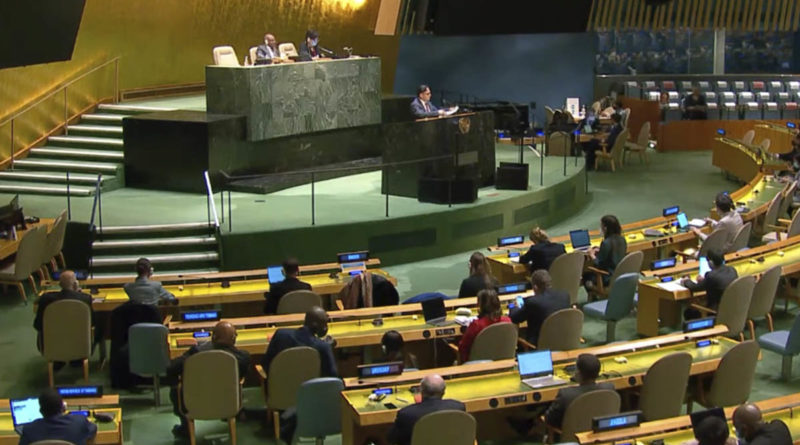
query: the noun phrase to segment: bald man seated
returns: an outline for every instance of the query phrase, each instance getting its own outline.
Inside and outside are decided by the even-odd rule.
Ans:
[[[213,329],[211,341],[197,344],[193,346],[181,356],[173,359],[167,369],[167,381],[172,384],[170,391],[170,399],[173,405],[173,412],[179,418],[181,423],[173,427],[172,432],[174,436],[188,438],[188,424],[184,414],[179,410],[177,384],[178,378],[183,374],[185,360],[196,353],[213,350],[222,350],[232,354],[237,359],[240,378],[246,376],[250,361],[250,354],[246,351],[240,350],[235,347],[237,334],[236,329],[233,325],[227,322],[218,322]]]
[[[466,411],[465,405],[460,401],[449,399],[443,399],[445,391],[445,383],[443,379],[440,375],[432,374],[423,378],[420,385],[421,402],[407,406],[398,411],[394,424],[387,436],[389,443],[400,445],[410,445],[414,427],[417,421],[424,416],[431,413],[444,410],[455,410]]]
[[[63,270],[59,278],[60,291],[54,292],[49,292],[45,293],[39,298],[37,310],[33,325],[38,334],[37,339],[37,345],[40,351],[42,350],[42,335],[45,309],[51,304],[57,301],[66,300],[76,300],[85,303],[91,309],[92,300],[91,296],[80,291],[79,283],[74,272],[70,270]],[[64,366],[64,362],[54,362],[54,369],[58,370]],[[75,366],[80,366],[81,361],[77,361]],[[94,325],[93,310],[92,312],[92,324]],[[95,333],[97,338],[98,332]]]
[[[775,419],[768,423],[764,422],[760,409],[754,404],[749,403],[738,406],[733,415],[733,423],[736,430],[737,436],[741,439],[740,443],[744,442],[748,445],[789,445],[793,443],[791,434],[786,424],[779,419]]]
[[[328,326],[328,317],[326,311],[317,305],[306,312],[303,326],[297,329],[289,328],[278,329],[270,340],[261,364],[265,372],[269,375],[269,367],[273,359],[281,352],[292,347],[305,346],[313,348],[319,352],[320,358],[320,377],[337,377],[338,373],[332,347],[332,338],[327,336]]]

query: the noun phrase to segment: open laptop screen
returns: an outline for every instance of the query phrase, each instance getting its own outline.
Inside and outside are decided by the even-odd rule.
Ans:
[[[551,375],[553,370],[551,354],[550,350],[542,350],[540,351],[536,351],[518,354],[517,358],[519,366],[519,370],[520,376],[523,378]]]
[[[442,320],[446,318],[446,311],[443,298],[434,298],[421,302],[424,318],[427,323],[433,320]]]
[[[690,418],[692,427],[696,435],[698,426],[704,418],[715,416],[713,417],[718,417],[727,422],[724,411],[722,408],[715,407],[704,411],[695,412],[690,414]]]
[[[43,417],[41,416],[39,402],[37,396],[24,399],[10,399],[10,405],[14,427],[16,427],[28,424]]]
[[[284,281],[285,277],[282,266],[269,266],[267,269],[268,277],[269,284],[273,284]]]
[[[591,241],[588,230],[583,229],[581,230],[574,230],[569,232],[570,240],[573,248],[576,249],[583,248],[591,245]]]

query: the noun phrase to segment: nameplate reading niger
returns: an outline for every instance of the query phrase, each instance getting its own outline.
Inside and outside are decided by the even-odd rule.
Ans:
[[[449,335],[454,335],[456,332],[455,328],[446,328],[444,329],[439,329],[435,330],[435,334],[438,336]]]
[[[504,399],[504,404],[513,404],[518,403],[527,402],[527,395],[523,394],[521,395],[512,396],[506,397]]]

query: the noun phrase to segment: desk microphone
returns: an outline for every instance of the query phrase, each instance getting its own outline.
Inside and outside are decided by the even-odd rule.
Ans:
[[[322,52],[332,56],[333,55],[335,55],[334,51],[328,49],[320,46],[317,46],[317,50],[318,49]]]

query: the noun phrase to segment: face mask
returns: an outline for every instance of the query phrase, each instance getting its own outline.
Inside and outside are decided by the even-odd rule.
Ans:
[[[314,39],[311,41],[311,45],[313,46],[317,46],[318,44],[318,39]]]

